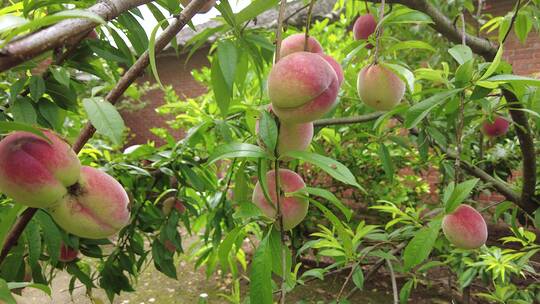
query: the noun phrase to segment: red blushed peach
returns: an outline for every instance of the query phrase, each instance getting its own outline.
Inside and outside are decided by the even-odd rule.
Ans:
[[[377,64],[373,64],[365,67],[361,70],[358,76],[357,89],[361,100],[367,105],[379,111],[387,111],[398,105],[405,93],[405,84],[394,72],[383,66]]]
[[[78,257],[78,250],[76,250],[67,246],[63,243],[62,244],[60,250],[60,254],[59,261],[64,262],[70,262],[74,260]]]
[[[206,13],[211,10],[216,3],[216,0],[208,0],[201,8],[198,13]],[[190,0],[181,0],[182,5],[185,7],[192,1]]]
[[[281,155],[287,152],[292,151],[302,151],[306,150],[309,146],[312,140],[314,133],[314,127],[312,122],[306,123],[299,123],[297,124],[293,123],[281,122],[280,126],[280,130],[278,138],[278,153]],[[259,130],[259,120],[257,120],[255,128],[258,136]],[[260,146],[264,147],[264,143],[260,140],[258,142]],[[273,112],[271,104],[268,111]]]
[[[343,82],[344,78],[344,74],[343,70],[341,66],[334,58],[330,56],[325,54],[321,54],[321,55],[332,67],[336,73],[338,80],[338,84],[340,87]]]
[[[70,191],[68,195],[62,199],[58,205],[49,210],[56,223],[66,231],[83,238],[97,239],[109,237],[115,234],[129,222],[130,214],[128,209],[129,199],[126,192],[118,181],[109,175],[97,169],[85,166],[81,168],[81,177],[79,183],[75,186],[69,189]]]
[[[508,131],[509,127],[509,123],[505,118],[498,116],[497,116],[492,120],[494,121],[485,121],[482,126],[482,130],[485,135],[489,137],[497,137],[505,135]]]
[[[309,36],[307,40],[307,49],[305,50],[305,33],[298,33],[290,36],[286,38],[282,41],[280,53],[281,58],[296,52],[302,52],[304,51],[312,53],[322,53],[323,49],[320,43],[313,37]]]
[[[375,32],[377,25],[375,18],[372,14],[365,14],[367,15],[362,15],[358,17],[353,26],[353,33],[355,40],[366,40]],[[369,44],[365,48],[373,48],[373,45]]]
[[[67,193],[66,188],[76,183],[79,178],[81,166],[76,154],[68,144],[52,132],[45,129],[44,133],[50,142],[32,133],[21,131],[12,133],[0,142],[0,191],[17,202],[31,207],[42,208],[51,207]]]
[[[449,242],[459,248],[466,249],[475,249],[480,247],[485,244],[488,234],[486,222],[478,211],[467,205],[460,205],[455,211],[450,214],[448,214],[443,218],[442,227],[444,233]]]
[[[288,197],[285,195],[279,198],[282,209],[283,219],[283,226],[285,230],[289,230],[295,227],[304,219],[307,214],[309,204],[307,199],[292,197]],[[253,194],[252,200],[261,210],[264,214],[270,218],[276,218],[277,212],[276,199],[277,201],[275,178],[275,170],[271,170],[266,175],[268,186],[269,195],[272,200],[271,203],[266,200],[261,186],[258,181],[256,185]],[[281,190],[284,194],[295,192],[305,188],[305,184],[302,178],[296,173],[290,170],[284,169],[279,169],[279,175]]]
[[[272,68],[268,77],[268,93],[273,106],[283,108],[292,108],[304,105],[325,92],[337,77],[331,66],[320,56],[316,54],[305,52],[296,52],[282,59]]]
[[[177,212],[181,214],[181,213],[185,212],[185,207],[181,201],[174,197],[168,197],[163,203],[162,210],[163,214],[167,216],[172,212],[173,208],[177,210]]]

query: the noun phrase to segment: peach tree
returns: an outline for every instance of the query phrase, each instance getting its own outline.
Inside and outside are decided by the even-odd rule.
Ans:
[[[0,191],[3,195],[0,217],[0,235],[4,244],[0,255],[0,300],[14,304],[18,288],[37,287],[47,292],[56,271],[64,269],[71,275],[70,292],[79,281],[91,298],[93,288],[104,288],[110,300],[123,291],[134,291],[136,279],[150,260],[165,275],[176,278],[175,255],[189,255],[210,275],[220,269],[234,278],[228,300],[234,303],[285,303],[296,286],[344,272],[344,284],[331,298],[342,304],[383,268],[391,283],[394,303],[405,303],[416,287],[438,284],[432,274],[449,273],[445,296],[461,302],[533,303],[540,296],[535,257],[540,248],[536,239],[540,225],[537,162],[540,109],[537,79],[514,74],[504,55],[509,34],[524,42],[537,26],[538,1],[518,2],[505,17],[493,17],[483,11],[484,2],[467,0],[450,3],[435,0],[335,1],[333,11],[315,13],[319,1],[255,0],[235,14],[228,0],[169,1],[119,0],[115,1],[24,1],[11,3],[0,10],[2,101],[0,128],[6,135],[0,142]],[[157,129],[166,144],[158,147],[151,143],[122,149],[127,131],[115,104],[139,99],[150,89],[163,89],[165,105],[157,111],[177,116],[170,126],[188,131],[180,141]],[[210,42],[210,67],[192,73],[209,92],[184,101],[160,81],[156,54],[170,44],[179,51],[191,55]],[[216,27],[204,29],[180,48],[175,37],[196,13],[206,13],[214,4],[220,15]],[[141,6],[145,4],[158,24],[148,36],[141,23]],[[258,27],[254,19],[274,9],[278,20],[272,28]],[[478,197],[493,190],[505,198],[484,206]],[[436,172],[439,182],[429,184],[417,175],[430,170]],[[133,83],[145,72],[157,80],[154,86]],[[197,242],[188,249],[183,247],[182,236],[196,236]]]

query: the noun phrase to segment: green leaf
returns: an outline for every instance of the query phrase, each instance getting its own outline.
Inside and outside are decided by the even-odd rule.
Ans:
[[[31,288],[39,289],[45,293],[50,296],[51,294],[51,290],[48,285],[39,284],[28,282],[10,282],[7,284],[9,289]]]
[[[474,59],[472,59],[459,66],[456,71],[455,75],[456,85],[460,87],[464,86],[465,85],[472,79],[473,73],[474,63]]]
[[[0,222],[0,241],[3,245],[4,243],[7,235],[18,216],[19,212],[25,207],[19,204],[14,204],[12,208],[5,210],[3,210],[2,215],[2,219]]]
[[[222,74],[224,79],[228,86],[229,89],[232,93],[235,77],[238,58],[238,53],[236,48],[234,44],[231,40],[220,40],[217,44],[217,56],[219,59],[219,63]]]
[[[152,72],[157,82],[162,89],[164,89],[163,85],[159,77],[159,74],[157,69],[155,53],[155,42],[157,31],[164,22],[167,22],[167,19],[164,19],[158,22],[158,23],[153,29],[150,36],[149,41],[149,49],[148,47],[149,60]]]
[[[411,40],[407,41],[401,41],[391,45],[388,50],[390,52],[394,52],[405,49],[405,50],[414,49],[424,49],[432,52],[436,52],[436,49],[430,44],[426,42],[417,40]]]
[[[417,10],[414,10],[407,7],[401,7],[396,9],[385,17],[381,23],[382,24],[388,24],[395,23],[393,24],[415,23],[433,23],[432,19],[426,14]]]
[[[450,213],[454,211],[470,194],[472,190],[476,185],[480,179],[472,179],[461,183],[456,186],[452,189],[452,193],[448,199],[445,203],[445,213]],[[445,195],[446,198],[446,192]]]
[[[290,157],[305,161],[313,164],[317,166],[321,169],[329,174],[336,179],[342,182],[356,187],[363,191],[365,191],[357,182],[354,176],[348,168],[339,162],[333,159],[314,153],[303,151],[288,151],[284,156]]]
[[[538,230],[539,228],[540,230],[540,208],[539,208],[535,211],[534,216],[534,224]]]
[[[261,139],[269,152],[269,153],[274,154],[275,149],[278,141],[278,129],[275,121],[268,111],[264,110],[262,113],[261,117],[259,121],[259,127],[258,134]]]
[[[427,259],[432,250],[436,240],[438,236],[441,225],[441,220],[434,220],[426,227],[424,227],[417,232],[413,238],[408,244],[405,249],[403,255],[404,265],[404,270],[409,271],[414,267],[418,265]]]
[[[115,107],[110,103],[105,101],[100,97],[89,98],[83,99],[83,105],[88,115],[88,118],[99,133],[108,137],[116,144],[119,145],[123,142],[123,133],[125,128],[124,121]]]
[[[352,278],[353,282],[355,285],[359,290],[363,290],[364,284],[364,275],[362,270],[360,266],[356,266],[353,272]]]
[[[64,10],[54,14],[54,16],[61,16],[67,18],[79,18],[88,19],[96,23],[101,24],[106,24],[106,21],[100,17],[100,16],[95,13],[88,10],[76,9],[72,9],[74,10]]]
[[[282,277],[283,270],[282,255],[285,254],[285,269],[286,267],[285,277],[288,277],[288,273],[290,273],[292,258],[291,252],[288,247],[283,245],[281,241],[280,232],[273,228],[269,235],[268,243],[270,247],[270,250],[272,258],[272,272],[281,277]]]
[[[496,71],[500,64],[502,55],[503,55],[504,49],[503,45],[500,45],[495,57],[493,61],[489,66],[485,73],[481,76],[480,80],[483,80],[489,77]]]
[[[48,139],[40,129],[22,123],[14,122],[0,122],[0,132],[4,133],[8,133],[12,131],[26,131],[34,134],[39,136],[48,141]]]
[[[52,68],[52,67],[48,69],[50,70],[52,74],[54,79],[64,86],[69,87],[70,83],[70,74],[68,70],[62,67],[58,67]]]
[[[390,181],[391,182],[393,181],[394,171],[394,167],[391,156],[387,147],[384,143],[380,143],[379,146],[379,155],[382,161],[383,168],[387,177]]]
[[[51,262],[54,266],[57,262],[60,255],[61,239],[61,235],[59,230],[48,214],[41,210],[36,213],[35,217],[40,224],[44,239]]]
[[[35,110],[31,100],[26,97],[22,97],[17,99],[13,103],[11,107],[11,112],[13,115],[15,121],[24,123],[32,125],[37,123],[37,114]]]
[[[408,301],[414,281],[411,279],[410,279],[403,285],[399,293],[399,296],[400,304],[406,304]]]
[[[233,143],[229,144],[218,146],[210,156],[207,163],[211,164],[218,160],[228,158],[263,158],[267,156],[267,155],[263,149],[257,146],[251,144],[241,143]]]
[[[41,98],[45,91],[46,87],[45,88],[45,83],[42,77],[38,76],[32,76],[30,79],[29,87],[30,91],[30,95],[33,100],[37,101]]]
[[[236,21],[240,24],[255,18],[265,11],[270,9],[274,7],[278,4],[279,0],[254,0],[256,1],[251,1],[251,3],[237,14],[236,15]]]
[[[448,51],[453,58],[461,65],[470,60],[473,59],[473,55],[472,50],[468,46],[460,44],[453,47]]]
[[[4,279],[0,278],[0,301],[7,304],[17,304],[16,301],[11,293],[9,288],[8,285]]]
[[[38,262],[41,252],[41,244],[42,242],[40,233],[40,229],[36,222],[31,220],[28,224],[24,231],[24,234],[27,240],[28,246],[28,262],[31,267],[35,267]]]
[[[251,265],[249,289],[250,299],[250,303],[265,304],[273,304],[272,287],[272,259],[271,252],[268,241],[268,234],[259,244],[253,256]]]
[[[516,84],[535,86],[540,86],[540,79],[536,79],[528,77],[516,75],[506,74],[501,74],[503,75],[498,75],[488,78],[487,81],[494,82]]]
[[[397,74],[397,76],[405,82],[408,89],[411,94],[414,90],[414,86],[415,78],[413,73],[408,69],[400,65],[387,63],[380,63],[381,65],[386,67],[388,68]]]
[[[212,61],[211,70],[211,75],[212,87],[217,104],[223,117],[227,116],[232,95],[232,91],[229,87],[223,75],[224,75],[221,69],[218,57],[214,56]]]
[[[229,267],[229,258],[233,244],[234,244],[242,231],[243,226],[238,226],[229,232],[227,236],[223,240],[219,246],[218,255],[223,271],[227,272]]]
[[[347,207],[332,193],[331,192],[321,188],[317,188],[307,187],[305,190],[308,194],[321,197],[325,199],[334,204],[334,206],[340,210],[345,216],[348,222],[349,221],[350,221],[352,215],[352,211]]]
[[[526,41],[527,37],[532,28],[533,24],[531,19],[532,18],[528,16],[526,12],[520,11],[517,17],[516,18],[514,25],[514,31],[516,35],[523,45]]]
[[[60,108],[55,104],[46,99],[41,99],[38,104],[38,108],[39,112],[45,119],[50,125],[54,130],[61,131],[65,117],[65,111]]]
[[[406,112],[405,117],[405,127],[409,129],[415,127],[423,118],[427,116],[432,109],[450,97],[463,90],[461,89],[452,89],[454,90],[444,91],[436,94],[424,100],[419,103],[414,105]]]

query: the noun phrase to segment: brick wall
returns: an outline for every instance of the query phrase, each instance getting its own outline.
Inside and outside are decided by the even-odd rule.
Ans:
[[[533,30],[529,35],[524,45],[518,40],[513,31],[510,34],[505,44],[504,55],[504,59],[511,63],[516,74],[525,75],[535,74],[540,72],[540,35]],[[490,0],[485,3],[484,11],[495,16],[503,16],[513,11],[516,0]]]
[[[197,70],[209,64],[207,58],[208,48],[197,51],[186,64],[186,55],[177,56],[174,51],[161,54],[157,58],[156,63],[163,86],[172,85],[177,94],[180,98],[192,98],[200,95],[206,92],[206,88],[195,81],[191,74],[191,70]],[[172,130],[166,123],[167,120],[171,120],[173,117],[161,115],[156,113],[155,109],[164,104],[163,95],[160,87],[149,92],[143,96],[142,100],[148,102],[144,108],[135,110],[131,109],[127,109],[120,111],[127,127],[131,130],[127,146],[146,143],[148,141],[155,141],[158,145],[163,143],[163,141],[151,133],[150,129],[158,127],[167,128],[175,138],[180,138],[185,134],[180,130]],[[141,83],[148,81],[154,83],[153,75],[147,74],[138,82]]]

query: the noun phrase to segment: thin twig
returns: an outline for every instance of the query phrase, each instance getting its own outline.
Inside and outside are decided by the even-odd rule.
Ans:
[[[399,304],[399,296],[398,292],[396,279],[394,271],[391,263],[389,259],[386,259],[386,262],[390,273],[392,286],[394,300],[394,304]]]
[[[341,288],[336,298],[336,302],[339,303],[341,296],[343,293],[354,272],[356,268],[356,267],[360,267],[358,263],[355,263],[351,268],[351,270],[346,278],[346,279]]]
[[[275,58],[274,62],[277,63],[280,59],[281,46],[282,38],[283,26],[284,16],[286,9],[286,0],[281,0],[280,5],[278,18],[278,22],[276,32],[276,45]]]
[[[380,38],[382,34],[382,23],[384,16],[385,4],[385,0],[381,0],[381,3],[379,15],[379,22],[377,26],[376,37],[376,44],[374,54],[374,64],[378,63],[379,50],[380,44]]]
[[[501,44],[504,44],[510,33],[514,24],[520,9],[521,0],[518,0],[515,7],[514,13],[511,20],[510,25],[510,26],[505,34],[504,38],[502,39]]]
[[[309,32],[311,25],[312,15],[313,7],[316,1],[317,0],[311,0],[310,4],[309,5],[308,14],[306,22],[305,32],[304,51],[306,51],[308,50],[308,46]]]

